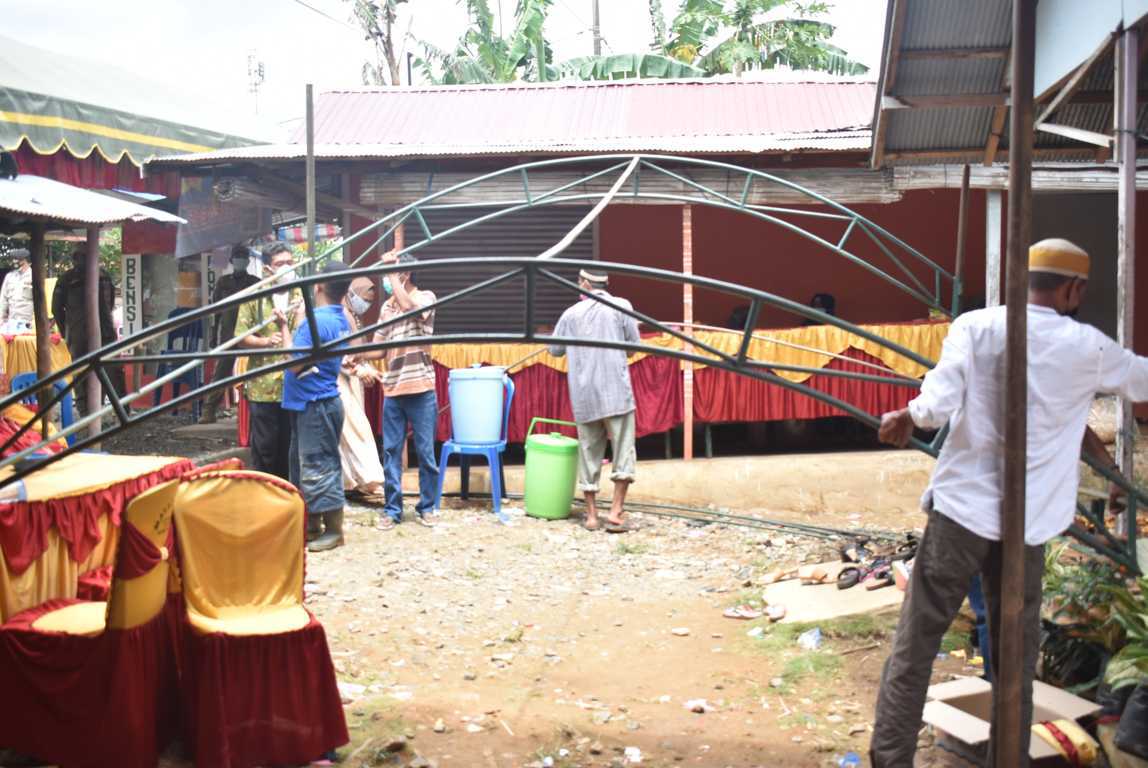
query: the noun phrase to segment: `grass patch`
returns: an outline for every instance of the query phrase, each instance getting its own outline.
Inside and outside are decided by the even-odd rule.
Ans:
[[[943,637],[940,648],[941,652],[950,653],[956,650],[968,649],[970,648],[968,632],[950,629]]]
[[[642,543],[631,543],[623,540],[618,542],[615,548],[615,554],[620,556],[637,555],[645,554],[649,549],[647,545]]]
[[[835,676],[839,671],[843,663],[841,657],[834,654],[822,652],[807,652],[786,661],[780,676],[789,688],[806,678],[811,677],[822,679]]]
[[[472,568],[467,570],[464,574],[466,578],[473,580],[480,580],[483,578],[483,574]]]

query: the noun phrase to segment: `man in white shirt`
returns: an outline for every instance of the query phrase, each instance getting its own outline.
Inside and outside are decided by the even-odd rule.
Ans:
[[[998,680],[1001,565],[1000,522],[1003,477],[1006,310],[1002,306],[966,313],[953,322],[937,366],[925,376],[919,396],[904,409],[883,415],[879,436],[883,442],[904,447],[915,428],[937,429],[949,422],[950,430],[921,503],[929,518],[915,562],[891,653],[882,676],[870,753],[873,767],[911,768],[933,661],[975,575],[980,572],[988,605],[993,680]],[[1090,405],[1096,393],[1118,394],[1132,401],[1148,400],[1148,358],[1136,356],[1093,327],[1073,320],[1087,287],[1089,256],[1066,240],[1052,239],[1036,243],[1029,250],[1027,471],[1025,524],[1024,651],[1021,723],[1031,723],[1033,678],[1038,649],[1044,542],[1062,533],[1074,520],[1079,474],[1079,457]],[[1112,463],[1097,440],[1084,440],[1085,449]],[[1020,733],[1024,754],[1028,748],[1028,727]]]
[[[29,252],[25,249],[14,249],[8,254],[17,264],[17,268],[7,273],[0,288],[0,324],[7,333],[30,328],[33,324],[32,284]]]

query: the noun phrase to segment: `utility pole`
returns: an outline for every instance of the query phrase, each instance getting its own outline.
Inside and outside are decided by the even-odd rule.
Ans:
[[[592,8],[592,25],[591,29],[593,38],[593,53],[596,57],[601,55],[601,37],[599,7],[599,0],[591,0]]]

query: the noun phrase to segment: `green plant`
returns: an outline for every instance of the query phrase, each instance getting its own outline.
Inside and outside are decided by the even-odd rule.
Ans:
[[[1110,652],[1115,650],[1122,638],[1119,626],[1108,621],[1113,601],[1112,587],[1121,584],[1121,577],[1116,566],[1109,561],[1088,557],[1069,549],[1069,543],[1048,546],[1045,558],[1043,613],[1047,620],[1067,629],[1069,635],[1102,646]]]
[[[1148,681],[1148,577],[1140,577],[1132,588],[1125,585],[1108,587],[1112,598],[1112,610],[1109,622],[1118,626],[1124,635],[1124,644],[1110,660],[1105,673],[1105,681],[1115,689]]]

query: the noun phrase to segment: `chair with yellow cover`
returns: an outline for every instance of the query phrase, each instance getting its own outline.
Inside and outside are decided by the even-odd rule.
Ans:
[[[126,505],[109,601],[54,600],[14,616],[0,630],[0,745],[69,768],[92,768],[115,765],[130,768],[153,768],[163,747],[177,730],[179,697],[176,661],[164,608],[167,597],[172,516],[179,480],[173,480],[140,493]]]
[[[181,481],[175,512],[185,612],[184,711],[187,740],[199,764],[222,768],[244,768],[255,765],[308,763],[349,740],[329,649],[322,626],[303,606],[305,504],[295,487],[274,476],[253,471],[225,470],[192,472]]]

